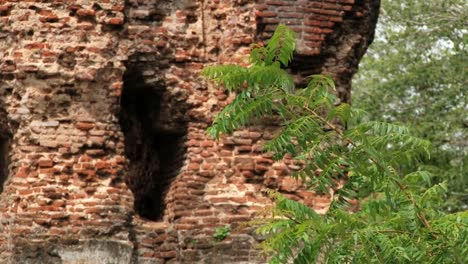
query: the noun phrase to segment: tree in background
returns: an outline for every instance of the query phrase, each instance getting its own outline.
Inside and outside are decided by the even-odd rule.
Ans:
[[[409,126],[416,135],[431,141],[434,146],[430,160],[424,163],[424,169],[430,171],[434,176],[432,180],[435,184],[447,180],[449,189],[444,207],[448,211],[454,212],[468,209],[468,43],[468,2],[464,0],[384,0],[376,37],[361,64],[353,85],[353,105],[365,110],[378,120],[396,122]],[[412,166],[407,170],[415,170]]]
[[[208,132],[216,138],[223,134],[229,134],[240,128],[276,117],[278,130],[274,137],[264,144],[264,150],[273,153],[275,159],[280,160],[286,155],[302,164],[302,168],[293,176],[301,179],[305,187],[316,191],[327,192],[334,189],[330,208],[325,215],[320,215],[300,202],[290,200],[275,191],[268,192],[276,202],[269,212],[254,222],[261,225],[256,231],[267,238],[262,244],[273,263],[468,263],[468,211],[449,214],[439,209],[446,190],[446,184],[442,183],[427,187],[420,183],[428,180],[429,174],[422,170],[408,171],[429,153],[430,145],[428,141],[412,136],[407,128],[385,122],[367,121],[363,112],[352,108],[346,104],[336,105],[337,99],[333,93],[334,87],[333,81],[325,76],[311,76],[307,87],[296,87],[292,77],[286,70],[295,50],[295,33],[281,24],[265,47],[255,47],[250,55],[251,66],[223,65],[204,68],[203,75],[228,90],[236,93],[236,98],[218,114]],[[357,210],[349,201],[357,199],[361,202]],[[344,125],[345,131],[338,124]]]

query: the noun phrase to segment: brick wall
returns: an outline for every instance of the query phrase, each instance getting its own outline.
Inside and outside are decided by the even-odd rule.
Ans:
[[[201,80],[199,73],[205,65],[216,63],[245,63],[252,43],[266,40],[279,22],[290,25],[299,35],[297,61],[291,70],[299,79],[312,73],[331,73],[335,78],[341,100],[349,101],[350,79],[372,38],[379,1],[303,1],[230,1],[224,0],[182,1],[132,0],[0,1],[0,139],[11,138],[0,153],[4,165],[8,163],[8,174],[0,200],[0,262],[25,263],[95,263],[96,259],[106,259],[111,263],[264,263],[264,258],[254,246],[262,239],[241,224],[252,218],[257,211],[270,203],[264,192],[267,188],[277,189],[295,199],[301,199],[320,212],[326,211],[330,198],[302,190],[297,182],[286,176],[300,167],[292,161],[273,162],[270,156],[260,151],[261,143],[272,136],[275,127],[258,127],[238,132],[217,142],[207,137],[205,131],[215,114],[234,97]],[[231,235],[221,243],[212,238],[215,227],[232,225]]]
[[[131,253],[132,249],[128,237],[131,217],[133,196],[125,184],[125,163],[123,135],[117,121],[121,79],[124,71],[123,58],[118,56],[120,33],[124,20],[124,1],[102,1],[98,4],[93,1],[0,1],[0,42],[2,103],[8,113],[8,124],[13,133],[11,145],[9,175],[0,198],[2,239],[0,254],[3,259],[9,259],[14,263],[27,263],[34,260],[53,263],[61,258],[65,261],[67,253],[52,253],[61,250],[72,252],[71,246],[86,245],[80,241],[110,237],[116,246],[122,245],[123,249]],[[87,258],[78,254],[76,258]],[[104,247],[113,246],[107,243]]]
[[[287,25],[298,33],[298,52],[304,55],[319,55],[322,46],[327,36],[333,32],[336,24],[342,22],[346,11],[352,11],[356,0],[346,0],[338,1],[334,0],[320,1],[298,0],[294,1],[286,0],[262,0],[258,2],[257,8],[259,11],[257,14],[262,39],[268,39],[274,31],[278,23],[283,23]]]

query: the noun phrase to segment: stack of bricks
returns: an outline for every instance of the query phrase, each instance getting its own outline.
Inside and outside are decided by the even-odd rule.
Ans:
[[[264,28],[260,38],[265,39],[270,38],[278,23],[283,23],[287,25],[298,33],[298,52],[302,55],[312,56],[319,55],[324,41],[329,34],[333,33],[335,24],[343,22],[343,18],[347,11],[352,11],[356,0],[348,0],[338,1],[334,0],[318,1],[300,0],[296,1],[282,0],[261,0],[257,6],[258,12],[258,19]]]
[[[326,212],[330,197],[302,190],[299,182],[287,176],[301,166],[290,159],[278,163],[261,150],[262,143],[272,137],[275,127],[253,127],[215,141],[204,133],[216,113],[234,97],[201,80],[200,71],[207,65],[225,63],[246,64],[252,43],[266,40],[279,22],[290,25],[299,35],[297,58],[300,64],[293,64],[292,72],[300,78],[311,73],[330,73],[336,79],[341,100],[349,101],[351,77],[372,38],[378,10],[378,1],[238,0],[169,1],[147,0],[114,0],[28,1],[0,0],[0,143],[0,166],[0,179],[4,186],[0,199],[0,262],[25,263],[96,263],[97,259],[110,263],[261,263],[266,260],[254,246],[263,239],[241,224],[252,219],[256,212],[272,203],[265,193],[268,188],[278,190],[292,198],[304,201],[319,212]],[[222,242],[212,238],[216,227],[231,225],[230,235]]]

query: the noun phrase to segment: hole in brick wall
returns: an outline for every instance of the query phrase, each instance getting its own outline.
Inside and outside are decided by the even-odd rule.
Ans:
[[[9,137],[5,137],[1,135],[0,136],[0,194],[3,190],[3,185],[8,176],[9,153],[10,151],[10,143],[11,139]]]
[[[3,190],[3,185],[7,178],[9,173],[8,167],[9,163],[9,158],[11,142],[12,135],[8,124],[7,113],[1,101],[0,102],[0,194]],[[0,97],[6,95],[0,93]]]
[[[180,118],[184,109],[183,102],[174,103],[175,101],[167,90],[162,82],[151,83],[151,77],[143,76],[143,72],[148,72],[148,66],[127,65],[127,71],[124,77],[124,86],[121,101],[120,123],[125,137],[125,153],[129,161],[126,180],[127,184],[134,194],[135,202],[134,208],[137,214],[151,220],[162,220],[166,205],[164,200],[169,186],[184,164],[185,156],[186,125]]]
[[[198,17],[197,16],[193,14],[189,14],[188,16],[187,14],[187,23],[192,24],[197,22],[198,21]]]
[[[93,3],[92,8],[97,11],[103,10],[103,9],[99,4],[95,3]]]

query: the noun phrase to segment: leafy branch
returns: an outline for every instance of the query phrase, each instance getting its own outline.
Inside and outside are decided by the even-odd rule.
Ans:
[[[324,192],[335,190],[330,208],[325,215],[319,215],[300,202],[290,200],[275,191],[270,191],[270,196],[276,203],[269,216],[258,220],[264,224],[256,231],[268,237],[262,245],[266,251],[272,254],[271,263],[309,263],[314,262],[345,263],[349,262],[368,263],[379,262],[383,263],[434,262],[447,263],[466,259],[468,252],[460,246],[468,239],[466,227],[468,220],[467,214],[460,214],[455,222],[453,218],[446,217],[436,206],[444,194],[443,185],[427,189],[421,188],[421,182],[426,181],[428,173],[421,170],[404,175],[401,168],[428,156],[430,152],[430,143],[413,136],[407,128],[393,124],[366,121],[364,113],[346,104],[336,105],[337,99],[333,92],[335,87],[332,78],[319,75],[313,76],[305,88],[296,88],[293,79],[284,69],[292,59],[295,45],[294,32],[281,24],[265,47],[255,47],[251,53],[251,67],[216,66],[208,67],[202,72],[205,77],[225,86],[229,90],[238,92],[237,97],[217,115],[208,132],[217,139],[222,134],[229,134],[237,129],[261,122],[265,118],[274,116],[278,123],[278,132],[276,137],[265,143],[264,150],[274,153],[274,158],[280,160],[287,154],[304,166],[292,176],[302,178],[305,187]],[[353,212],[350,200],[360,200],[360,209]],[[336,183],[345,181],[342,187]]]

